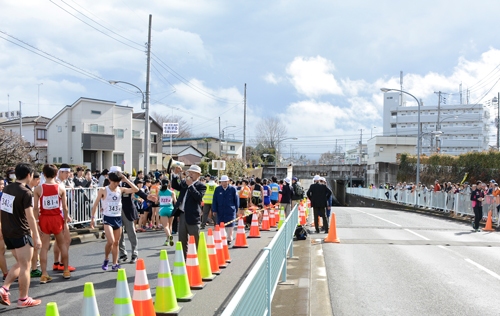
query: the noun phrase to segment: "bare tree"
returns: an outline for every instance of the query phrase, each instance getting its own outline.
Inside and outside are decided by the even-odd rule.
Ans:
[[[8,167],[12,167],[22,162],[27,163],[34,163],[33,158],[29,155],[33,148],[26,142],[22,138],[19,134],[15,133],[8,132],[4,130],[0,130],[0,168],[3,172],[3,170]]]
[[[265,117],[257,126],[257,136],[256,140],[257,144],[260,144],[266,148],[275,148],[278,143],[280,139],[283,139],[287,137],[287,130],[286,126],[282,123],[280,119],[276,117]]]
[[[156,112],[155,111],[151,113],[151,117],[161,126],[163,126],[163,123],[179,123],[179,134],[174,136],[176,138],[187,138],[192,136],[191,130],[191,126],[182,117],[177,115],[173,115],[173,116],[168,114]]]

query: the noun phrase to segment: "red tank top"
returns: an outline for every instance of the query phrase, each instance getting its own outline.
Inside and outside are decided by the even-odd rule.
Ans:
[[[50,216],[57,215],[61,215],[61,199],[59,196],[59,184],[42,184],[42,194],[40,200],[40,215]]]

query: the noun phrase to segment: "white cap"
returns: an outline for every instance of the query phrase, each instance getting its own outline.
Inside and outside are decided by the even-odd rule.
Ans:
[[[289,184],[291,183],[291,180],[289,178],[285,178],[284,181]]]
[[[315,175],[313,179],[313,181],[319,181],[320,180],[320,176],[319,175]]]
[[[121,167],[117,166],[112,166],[109,171],[110,173],[115,172],[122,172]]]
[[[189,169],[186,171],[190,171],[198,173],[201,175],[201,168],[199,166],[195,165],[191,165]]]
[[[229,179],[227,175],[223,175],[223,177],[222,175],[219,181],[220,182],[229,181]]]
[[[320,177],[320,179],[318,180],[326,182],[326,179],[324,177]]]

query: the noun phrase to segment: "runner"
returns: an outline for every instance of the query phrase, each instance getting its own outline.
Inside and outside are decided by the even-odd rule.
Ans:
[[[1,220],[0,223],[0,269],[2,272],[4,281],[6,277],[8,272],[8,268],[7,263],[5,257],[5,245],[3,237],[1,231]],[[3,177],[0,177],[0,200],[5,185],[5,181]]]
[[[145,231],[146,229],[150,229],[149,225],[148,224],[148,218],[151,211],[151,208],[152,202],[145,200],[143,200],[143,215],[142,215],[140,220],[139,225],[143,229],[140,231]],[[144,180],[145,182],[143,188],[144,192],[149,195],[150,194],[151,194],[150,190],[151,186],[151,181],[148,177]]]
[[[33,256],[31,262],[32,269],[30,275],[32,278],[36,277],[40,277],[42,276],[42,272],[39,268],[40,266],[39,253],[38,249],[33,251]],[[27,186],[27,188],[31,190],[33,194],[33,192],[36,187],[40,185],[41,181],[40,175],[39,173],[35,171],[32,179]],[[34,206],[34,202],[33,205],[31,206]]]
[[[105,187],[100,189],[92,209],[91,228],[94,228],[95,224],[95,215],[100,202],[102,201],[103,219],[104,228],[106,233],[107,242],[105,248],[105,259],[101,269],[108,270],[109,258],[110,251],[112,253],[113,259],[112,270],[117,271],[122,268],[118,264],[118,249],[122,228],[122,221],[121,217],[122,211],[122,206],[121,197],[122,193],[132,194],[138,192],[138,188],[124,176],[122,175],[120,167],[111,167],[108,177],[110,184]],[[121,181],[126,182],[131,188],[120,188],[119,186]]]
[[[150,227],[154,230],[160,230],[159,211],[159,203],[156,203],[152,202],[152,206],[151,223],[152,223]],[[160,183],[158,179],[154,179],[151,181],[155,183],[151,187],[150,194],[156,196],[158,196],[159,187],[160,187],[159,183]]]
[[[238,216],[245,216],[245,212],[248,208],[248,200],[251,194],[251,188],[248,186],[249,182],[247,179],[243,179],[245,180],[242,180],[242,185],[241,190],[239,196],[240,200],[239,201],[239,207]]]
[[[271,190],[269,186],[267,185],[269,180],[265,179],[263,181],[263,194],[264,198],[263,205],[266,206],[270,206],[271,204],[271,197],[270,199],[271,194]]]
[[[34,191],[34,214],[39,224],[39,228],[42,244],[40,255],[40,260],[42,272],[40,283],[44,284],[53,280],[47,273],[47,255],[50,245],[52,233],[55,237],[59,245],[66,245],[63,231],[68,218],[68,209],[66,199],[66,190],[56,183],[54,178],[57,176],[57,168],[51,164],[46,164],[43,168],[43,172],[47,181],[40,186],[37,186]],[[61,249],[61,255],[64,269],[63,278],[68,279],[71,277],[68,267],[68,249],[64,246]],[[62,207],[63,216],[61,216],[61,209]]]
[[[165,245],[173,246],[174,242],[173,237],[171,233],[172,229],[173,215],[172,217],[173,210],[173,206],[177,202],[175,194],[169,187],[169,179],[163,179],[161,183],[162,185],[158,193],[158,197],[159,201],[160,209],[159,213],[165,235],[166,233]]]
[[[271,179],[272,179],[272,183],[269,186],[271,190],[271,197],[270,195],[271,203],[274,205],[278,203],[279,201],[279,194],[280,188],[278,184],[277,183],[277,179],[274,175]]]
[[[41,242],[38,232],[36,221],[33,215],[32,201],[33,197],[32,193],[26,186],[31,180],[33,176],[33,170],[32,166],[26,163],[19,163],[15,169],[15,174],[16,180],[5,187],[3,191],[0,203],[1,215],[1,230],[7,249],[11,250],[16,262],[9,271],[7,276],[0,290],[0,304],[5,305],[10,305],[9,294],[9,290],[12,283],[17,279],[19,284],[19,299],[17,303],[17,308],[22,308],[34,306],[41,304],[41,300],[35,300],[28,296],[28,292],[30,284],[30,277],[31,261],[33,254],[33,248],[38,249],[41,247]],[[34,240],[32,237],[33,232]]]

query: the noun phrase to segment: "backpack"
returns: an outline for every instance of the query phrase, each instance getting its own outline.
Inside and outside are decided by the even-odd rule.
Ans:
[[[302,197],[304,193],[303,188],[299,185],[297,183],[294,189],[295,193],[296,196],[300,196]]]
[[[295,236],[297,240],[306,240],[307,238],[307,231],[302,225],[298,225],[296,228],[295,232]]]

